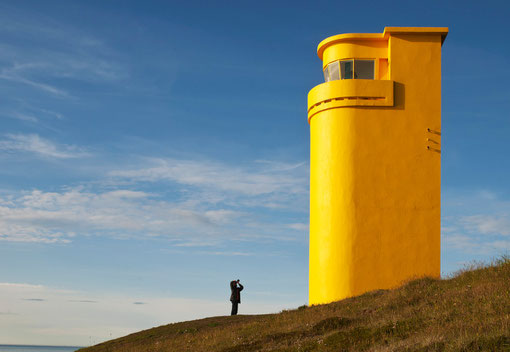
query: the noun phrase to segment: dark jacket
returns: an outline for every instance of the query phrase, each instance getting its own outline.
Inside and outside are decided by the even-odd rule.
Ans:
[[[230,284],[231,292],[230,301],[233,303],[241,303],[241,299],[240,292],[244,289],[243,284],[242,286],[239,282],[239,287],[237,287],[237,283],[236,281],[232,281]]]

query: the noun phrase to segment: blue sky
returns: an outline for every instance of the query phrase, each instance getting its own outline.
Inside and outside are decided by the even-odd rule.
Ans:
[[[509,158],[510,112],[508,22],[509,5],[505,2],[351,2],[281,2],[33,1],[0,1],[0,303],[0,343],[86,345],[153,326],[177,321],[229,313],[228,281],[239,277],[246,285],[240,313],[274,312],[307,303],[309,130],[306,118],[306,94],[324,79],[315,47],[323,38],[340,33],[382,32],[385,26],[447,26],[451,29],[443,47],[442,127],[442,271],[444,276],[475,260],[487,261],[510,251],[510,171]]]

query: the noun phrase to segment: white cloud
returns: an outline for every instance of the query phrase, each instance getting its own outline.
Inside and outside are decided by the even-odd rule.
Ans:
[[[27,152],[36,154],[44,157],[64,159],[81,157],[89,155],[83,150],[75,146],[69,145],[58,145],[36,134],[7,134],[5,139],[0,141],[0,150],[11,152]]]
[[[300,231],[308,231],[309,229],[309,224],[305,223],[292,223],[294,224],[289,224],[288,227],[295,230]]]
[[[494,191],[483,190],[479,191],[464,192],[460,195],[447,193],[443,205],[442,233],[447,253],[456,252],[466,257],[466,262],[474,257],[489,259],[497,257],[510,251],[510,241],[508,237],[510,233],[510,202],[502,198]]]
[[[185,239],[220,233],[218,226],[227,224],[233,219],[239,216],[238,212],[223,209],[203,210],[188,208],[182,205],[160,200],[144,192],[127,190],[120,190],[98,193],[87,192],[80,189],[74,189],[61,192],[46,192],[35,190],[17,197],[11,196],[0,202],[0,240],[27,242],[42,242],[47,243],[68,242],[77,234],[104,234],[114,236],[128,236],[139,237],[149,233],[153,235]]]
[[[38,122],[38,119],[34,116],[28,114],[16,112],[15,112],[8,114],[8,116],[19,120],[29,122],[34,122],[32,123]]]
[[[41,285],[28,284],[24,283],[16,283],[0,282],[0,288],[2,287],[17,288],[21,288],[38,289],[42,289],[45,287]]]
[[[232,219],[241,215],[241,214],[242,213],[231,210],[220,209],[222,210],[209,210],[204,213],[206,218],[207,218],[213,223],[220,224],[224,224],[230,222]]]
[[[306,167],[305,163],[291,164],[270,162],[259,163],[250,167],[235,167],[215,162],[205,161],[170,159],[149,159],[150,166],[142,166],[134,169],[110,171],[110,176],[137,182],[142,181],[147,182],[170,181],[192,186],[229,192],[234,192],[251,196],[281,192],[293,194],[306,192],[306,175],[303,171]]]
[[[252,256],[255,254],[253,253],[247,252],[231,251],[233,252],[227,251],[199,251],[195,253],[197,254],[204,255],[224,256]]]
[[[17,72],[19,70],[15,67],[11,68],[3,69],[0,74],[0,79],[7,80],[12,82],[24,84],[52,94],[58,96],[67,96],[68,94],[67,92],[54,86],[29,79],[22,76]]]
[[[495,257],[510,252],[510,240],[489,240],[477,238],[477,237],[459,234],[446,235],[444,238],[447,249],[452,249],[459,250],[465,253],[470,254],[482,255]]]
[[[307,224],[287,221],[288,213],[294,220],[297,213],[305,217],[308,206],[307,169],[303,164],[289,164],[277,162],[258,162],[244,167],[227,165],[218,162],[168,159],[151,160],[159,165],[125,170],[110,171],[107,182],[100,181],[85,187],[65,188],[59,191],[47,192],[38,189],[8,194],[0,198],[0,240],[21,242],[68,243],[76,236],[100,235],[122,239],[148,237],[170,240],[173,246],[190,247],[214,246],[228,239],[263,242],[296,239],[295,230],[306,231]],[[55,148],[45,153],[60,155],[65,152]],[[148,186],[151,192],[140,191]],[[107,186],[110,190],[97,190]],[[162,193],[154,191],[163,189]]]
[[[64,26],[60,23],[53,22],[49,23],[40,17],[28,20],[25,14],[18,16],[6,12],[0,15],[1,29],[15,34],[17,41],[0,43],[0,62],[5,63],[0,69],[0,80],[17,83],[34,88],[39,91],[60,98],[70,97],[71,95],[67,90],[51,82],[63,78],[91,82],[91,81],[112,82],[126,76],[125,70],[108,47],[98,40],[78,31],[73,27]],[[24,45],[28,41],[31,45]]]
[[[36,111],[44,114],[45,115],[50,116],[59,120],[65,119],[64,118],[64,116],[60,113],[50,110],[38,108],[35,108]]]
[[[510,216],[496,215],[487,215],[474,215],[461,217],[459,221],[467,230],[474,233],[476,232],[480,234],[510,235]]]
[[[147,194],[149,193],[144,192],[128,190],[117,190],[109,192],[108,192],[103,195],[107,198],[109,197],[118,198],[137,199],[146,198],[151,195]]]

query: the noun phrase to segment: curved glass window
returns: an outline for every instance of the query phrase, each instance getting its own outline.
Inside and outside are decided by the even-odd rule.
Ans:
[[[345,79],[374,79],[374,70],[375,60],[338,60],[340,61],[335,61],[327,65],[327,66],[324,70],[324,77],[326,82],[334,80]]]
[[[324,71],[324,75],[325,79],[326,82],[334,80],[340,80],[339,63],[340,62],[336,61],[329,64]]]

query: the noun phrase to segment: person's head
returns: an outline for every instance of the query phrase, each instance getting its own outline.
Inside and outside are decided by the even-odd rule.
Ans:
[[[235,288],[237,285],[237,281],[233,280],[235,281],[231,281],[230,284],[231,289]]]

